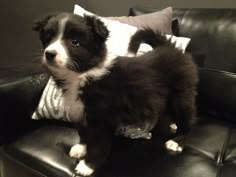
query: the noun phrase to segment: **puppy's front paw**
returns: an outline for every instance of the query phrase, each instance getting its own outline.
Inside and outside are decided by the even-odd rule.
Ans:
[[[170,140],[165,143],[167,149],[175,152],[182,152],[183,150],[183,148],[176,142],[172,140]]]
[[[94,169],[93,169],[87,165],[85,161],[83,160],[82,159],[76,167],[75,170],[78,175],[87,176],[93,175],[92,174],[94,171]]]
[[[87,150],[86,145],[79,144],[75,144],[77,145],[74,145],[71,149],[69,153],[70,156],[76,158],[81,158],[85,156],[87,152]]]

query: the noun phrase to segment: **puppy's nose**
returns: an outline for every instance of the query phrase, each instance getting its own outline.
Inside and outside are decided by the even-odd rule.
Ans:
[[[56,55],[56,51],[45,51],[45,56],[48,62],[53,62],[54,59]]]

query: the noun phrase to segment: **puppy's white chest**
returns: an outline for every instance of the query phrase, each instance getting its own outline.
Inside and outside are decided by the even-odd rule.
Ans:
[[[67,90],[64,94],[64,98],[65,108],[68,115],[67,116],[72,122],[76,122],[80,121],[83,117],[84,113],[84,105],[80,98],[79,82],[71,84],[70,84]]]

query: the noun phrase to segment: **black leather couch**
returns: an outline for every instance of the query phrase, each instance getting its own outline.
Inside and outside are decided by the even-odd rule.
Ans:
[[[174,154],[167,152],[159,151],[151,140],[142,141],[126,140],[116,146],[109,160],[96,176],[105,177],[236,177],[236,171],[236,56],[236,10],[232,9],[174,9],[174,14],[173,19],[178,19],[179,25],[174,27],[177,35],[190,37],[192,40],[187,50],[192,53],[199,68],[199,74],[200,80],[198,88],[198,112],[199,122],[190,133],[187,139],[185,148],[181,154]],[[38,121],[31,120],[30,116],[36,107],[48,77],[42,74],[33,74],[27,77],[21,77],[16,73],[10,73],[7,77],[0,78],[1,83],[0,88],[0,141],[1,145],[0,158],[2,162],[0,173],[2,177],[34,177],[38,176],[43,177],[74,177],[73,170],[76,164],[76,160],[69,157],[68,153],[72,145],[80,140],[73,126],[68,123],[64,123],[46,120]],[[156,10],[154,9],[139,9],[133,8],[130,12],[131,16]]]

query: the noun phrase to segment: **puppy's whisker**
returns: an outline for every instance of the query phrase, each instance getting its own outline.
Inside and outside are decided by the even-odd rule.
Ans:
[[[79,65],[75,62],[73,62],[73,64],[75,68],[76,71],[79,71]]]
[[[67,65],[69,69],[74,70],[72,71],[77,71],[78,73],[79,69],[79,65],[72,59]]]

